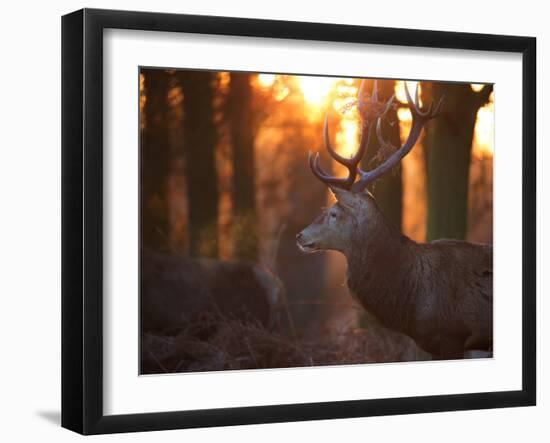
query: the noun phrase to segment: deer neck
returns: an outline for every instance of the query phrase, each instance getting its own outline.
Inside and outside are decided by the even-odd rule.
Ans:
[[[366,309],[387,327],[407,333],[412,325],[412,316],[415,293],[411,271],[414,267],[414,248],[418,245],[398,231],[380,211],[378,220],[366,227],[357,229],[352,247],[345,254],[348,262],[347,283],[350,290]]]

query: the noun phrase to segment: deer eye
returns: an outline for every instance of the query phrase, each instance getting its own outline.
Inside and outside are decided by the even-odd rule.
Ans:
[[[333,212],[331,212],[330,215],[331,218],[336,218],[337,214]]]

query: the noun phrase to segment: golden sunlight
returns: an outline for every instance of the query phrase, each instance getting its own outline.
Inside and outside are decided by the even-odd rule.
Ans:
[[[359,120],[354,112],[354,118],[348,115],[343,117],[340,121],[339,127],[335,139],[335,148],[339,154],[345,157],[350,157],[355,153],[358,146],[358,142]],[[334,160],[332,162],[332,167],[333,173],[337,176],[344,177],[348,171],[345,166]],[[330,204],[334,203],[334,197],[332,193],[327,190],[327,203]]]
[[[405,81],[396,81],[395,88],[396,99],[402,103],[407,103],[407,99],[405,91]],[[408,122],[412,120],[412,116],[409,109],[400,107],[397,112],[398,114],[398,119],[402,122]],[[410,94],[414,98],[415,91],[418,85],[419,91],[419,97],[420,105],[422,105],[422,101],[420,96],[421,90],[421,85],[416,81],[406,81],[407,86]]]
[[[275,74],[265,74],[263,73],[258,75],[258,82],[260,86],[264,88],[268,88],[272,86],[275,81]]]
[[[281,87],[276,87],[274,93],[275,100],[279,102],[285,99],[288,95],[290,91],[288,87],[286,86],[279,86]]]
[[[307,104],[315,106],[321,106],[326,98],[329,94],[334,84],[340,80],[339,78],[316,77],[305,77],[297,77],[302,94]]]
[[[347,118],[343,118],[340,123],[340,129],[337,133],[336,138],[337,147],[340,154],[346,157],[351,157],[355,152],[358,146],[358,130],[359,122],[355,119]]]
[[[489,102],[478,110],[475,127],[474,148],[474,153],[477,153],[481,155],[486,154],[493,154],[494,146],[493,148],[494,140],[494,107],[493,94],[491,94]]]
[[[486,85],[482,84],[471,84],[471,89],[475,92],[480,92],[483,88]]]
[[[396,81],[396,85],[395,90],[397,100],[402,103],[407,103],[407,100],[405,90],[405,81]],[[417,85],[419,89],[419,96],[421,92],[421,85],[416,81],[406,81],[407,86],[410,94],[414,99],[414,95]]]

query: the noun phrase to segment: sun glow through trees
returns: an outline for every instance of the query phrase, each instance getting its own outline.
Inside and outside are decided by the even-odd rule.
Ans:
[[[348,105],[355,100],[357,88],[354,84],[354,79],[346,78],[308,76],[285,76],[288,82],[293,81],[302,95],[305,105],[310,113],[310,120],[323,118],[326,111],[331,108],[331,117],[336,118],[340,117],[337,133],[333,135],[336,147],[341,154],[348,156],[352,155],[357,145],[358,133],[358,119],[354,107]],[[493,146],[494,130],[493,126],[494,110],[493,95],[488,103],[478,110],[476,124],[473,151],[474,155],[493,155]],[[263,88],[270,88],[275,84],[278,74],[258,74],[258,85]],[[402,104],[406,103],[406,96],[404,87],[405,81],[396,81],[396,100]],[[399,107],[397,116],[404,126],[409,126],[411,119],[410,111],[404,107]],[[289,89],[285,86],[274,88],[274,95],[277,101],[283,100],[288,95]],[[414,97],[415,90],[419,82],[415,81],[406,81],[410,94]],[[481,84],[471,84],[472,90],[478,92],[485,86]],[[419,88],[420,103],[422,106],[421,93],[421,84]]]

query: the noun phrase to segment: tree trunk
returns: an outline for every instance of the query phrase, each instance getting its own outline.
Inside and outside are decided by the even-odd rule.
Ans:
[[[140,229],[141,243],[144,247],[157,250],[166,249],[169,226],[168,207],[166,188],[170,162],[169,117],[168,95],[170,75],[165,71],[158,69],[147,69],[142,71],[144,78],[145,105],[143,109],[144,119],[141,135],[140,169],[140,195],[141,217]]]
[[[310,147],[312,151],[323,153],[324,147],[322,141],[322,125],[321,121],[312,123],[307,121],[307,117],[302,111],[303,102],[300,97],[293,96],[285,105],[292,109],[279,112],[284,133],[280,143],[272,148],[286,157],[286,164],[282,165],[282,178],[285,183],[281,183],[285,190],[284,204],[281,208],[284,224],[277,252],[276,267],[277,274],[284,283],[288,300],[291,304],[297,301],[316,301],[325,300],[327,296],[327,254],[305,254],[296,246],[296,235],[316,218],[327,203],[327,188],[315,178],[308,169],[307,150],[303,147]],[[292,316],[299,331],[307,330],[324,314],[318,306],[304,305],[292,305]],[[323,164],[330,173],[330,160],[325,155]],[[317,276],[311,279],[307,276]]]
[[[218,257],[218,183],[215,162],[215,150],[218,137],[214,121],[213,86],[214,77],[212,73],[201,71],[179,71],[177,74],[184,96],[183,102],[184,120],[183,126],[184,132],[185,173],[188,193],[189,233],[189,250],[191,256]]]
[[[255,134],[252,104],[252,87],[251,83],[252,75],[243,73],[231,73],[231,77],[228,101],[229,122],[231,138],[233,174],[232,187],[232,197],[234,240],[234,253],[236,258],[254,261],[258,260],[258,232],[255,196],[255,173],[254,140]]]
[[[394,170],[386,174],[369,187],[384,214],[400,229],[402,225],[402,183],[401,168],[397,166]],[[386,122],[382,125],[382,132],[385,140],[391,143],[395,146],[400,146],[400,128],[396,109],[390,109],[387,114]],[[379,163],[377,156],[379,147],[376,134],[373,128],[365,157],[362,162],[362,167],[366,170],[371,169]],[[384,102],[388,100],[394,93],[395,89],[395,82],[388,80],[378,80],[378,95],[379,101]]]
[[[427,160],[428,206],[427,241],[442,238],[465,239],[467,231],[468,205],[468,189],[471,152],[478,109],[485,104],[492,90],[492,86],[487,86],[479,93],[472,91],[470,84],[455,84],[433,83],[424,96],[428,100],[437,100],[444,94],[443,110],[440,115],[429,123],[426,130],[425,141]]]

